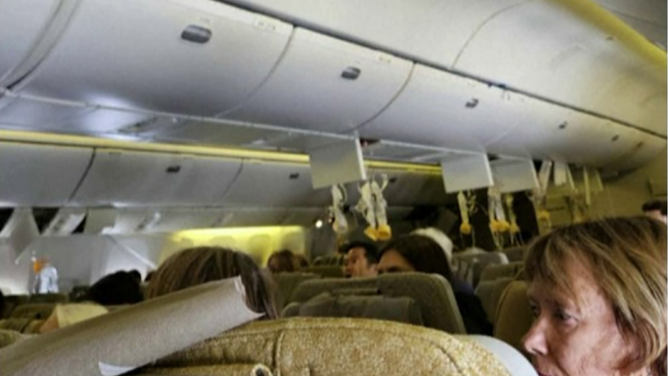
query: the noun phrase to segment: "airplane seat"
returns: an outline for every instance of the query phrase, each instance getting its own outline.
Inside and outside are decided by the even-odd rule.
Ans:
[[[533,322],[533,314],[529,304],[529,300],[527,295],[528,289],[528,282],[521,280],[516,280],[509,283],[503,292],[499,301],[496,313],[494,329],[494,337],[503,341],[509,344],[520,351],[523,351],[521,341],[522,337],[529,331]]]
[[[450,284],[442,277],[438,275],[421,273],[389,273],[370,278],[338,279],[322,279],[306,281],[297,287],[288,303],[297,303],[284,313],[293,315],[300,306],[312,299],[324,293],[329,293],[333,296],[382,296],[390,298],[405,297],[413,299],[419,308],[424,326],[457,334],[465,334],[466,332],[461,315]]]
[[[483,347],[495,355],[496,357],[513,376],[537,376],[537,372],[525,356],[510,345],[498,339],[492,337],[480,335],[469,335],[465,336],[456,336],[463,340],[468,340],[474,342]]]
[[[500,298],[506,287],[513,281],[513,277],[505,277],[487,281],[481,280],[476,289],[475,293],[480,299],[488,319],[490,323],[494,324]]]
[[[375,375],[398,376],[410,375],[475,376],[512,376],[495,354],[471,340],[465,340],[438,330],[399,323],[355,318],[291,318],[276,320],[255,322],[233,330],[161,359],[151,365],[140,370],[138,375],[169,374],[192,375],[187,370],[200,365],[265,364],[277,375],[286,376],[316,375],[321,376],[360,375]]]
[[[58,293],[48,293],[44,294],[34,294],[30,296],[28,302],[31,303],[62,303],[68,301],[68,297],[66,294]]]
[[[503,249],[502,251],[507,257],[510,263],[511,262],[523,262],[526,247],[524,246],[514,246],[516,247],[511,247]]]
[[[496,251],[491,252],[466,252],[453,255],[453,272],[460,278],[468,282],[475,288],[479,282],[483,269],[492,264],[508,264],[509,262],[507,257],[504,253]]]
[[[486,266],[482,271],[480,275],[479,282],[480,283],[484,281],[491,281],[502,278],[514,278],[518,273],[524,266],[524,262],[511,262],[507,264],[491,264]]]
[[[337,254],[334,255],[320,256],[316,258],[315,259],[312,264],[312,266],[342,266],[343,264],[344,259],[343,255]]]
[[[300,269],[300,271],[306,273],[310,273],[319,275],[324,278],[344,278],[343,267],[336,265],[322,265],[320,266],[312,266]]]
[[[279,312],[286,306],[293,293],[298,286],[305,281],[321,278],[320,275],[311,273],[295,272],[284,272],[272,276],[273,279],[276,285],[276,300],[277,308]]]
[[[55,303],[27,303],[19,306],[14,309],[9,318],[21,318],[42,319],[46,319],[50,316],[54,309],[56,305]]]
[[[284,310],[282,317],[339,317],[379,319],[423,326],[422,314],[419,305],[414,299],[407,297],[365,296],[363,289],[351,292],[353,294],[359,293],[363,295],[335,295],[329,292],[325,292],[303,303],[291,303]]]
[[[0,329],[0,349],[1,349],[15,343],[27,338],[27,336],[23,335],[19,332],[11,330]]]
[[[13,310],[19,305],[24,304],[28,302],[28,295],[8,295],[4,297],[4,301],[1,314],[0,315],[0,319],[9,318]]]

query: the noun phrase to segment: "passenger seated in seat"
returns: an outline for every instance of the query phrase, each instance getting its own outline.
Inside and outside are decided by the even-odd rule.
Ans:
[[[269,258],[267,264],[268,268],[272,274],[277,274],[283,272],[293,272],[298,269],[297,260],[293,252],[289,250],[285,249],[280,251],[274,252]]]
[[[347,244],[347,249],[345,258],[343,271],[346,278],[371,277],[378,275],[378,249],[373,243],[362,241],[356,241]]]
[[[432,239],[425,236],[412,234],[398,237],[386,245],[381,252],[380,261],[378,267],[380,273],[403,272],[413,271],[438,274],[445,278],[450,283],[468,334],[479,334],[492,335],[493,328],[489,321],[479,298],[475,295],[466,290],[460,290],[452,283],[453,275],[444,253],[440,246]]]
[[[632,218],[612,218],[560,228],[538,239],[530,246],[525,265],[530,284],[528,292],[535,318],[533,325],[523,340],[523,345],[533,358],[533,362],[539,374],[555,376],[568,375],[598,376],[603,375],[666,376],[666,344],[667,340],[666,309],[667,248],[665,224],[646,217]]]
[[[197,247],[184,250],[170,257],[157,269],[147,288],[146,295],[147,299],[153,298],[190,287],[208,282],[240,276],[245,289],[247,303],[253,311],[264,314],[263,319],[274,319],[278,317],[277,309],[275,304],[273,284],[262,275],[260,268],[255,263],[250,256],[241,252],[219,247]]]
[[[141,275],[136,271],[118,271],[102,278],[92,285],[83,298],[84,301],[91,301],[106,306],[133,304],[143,301],[143,295],[141,291]]]

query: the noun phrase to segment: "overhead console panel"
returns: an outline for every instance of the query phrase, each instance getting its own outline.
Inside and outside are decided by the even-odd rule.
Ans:
[[[286,46],[292,31],[291,25],[216,2],[203,0],[172,1],[154,0],[132,1],[83,0],[64,35],[35,75],[20,86],[20,93],[25,93],[107,106],[212,116],[238,105],[260,85],[275,65]]]
[[[176,206],[213,204],[223,195],[235,179],[241,165],[240,161],[231,159],[198,157],[176,154],[167,154],[144,152],[136,152],[108,149],[98,149],[90,170],[73,199],[73,203],[80,205],[91,205],[138,206],[161,205]]]
[[[359,46],[297,27],[285,55],[269,79],[240,109],[224,114],[223,118],[338,133],[348,131],[370,119],[384,108],[401,89],[410,74],[412,62],[384,53]]]
[[[93,153],[93,149],[74,147],[55,147],[43,145],[31,145],[19,143],[0,142],[0,206],[20,207],[25,206],[61,206],[66,205],[77,186],[85,174]]]

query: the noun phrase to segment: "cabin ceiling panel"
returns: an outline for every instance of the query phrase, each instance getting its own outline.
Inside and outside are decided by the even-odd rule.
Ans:
[[[63,206],[67,203],[85,173],[93,153],[93,149],[72,147],[56,147],[6,142],[0,142],[0,206]]]
[[[291,25],[216,2],[202,0],[172,1],[149,0],[141,1],[122,0],[109,2],[104,0],[83,0],[59,43],[41,65],[36,75],[21,85],[21,92],[48,97],[73,100],[121,108],[133,108],[189,114],[212,116],[238,105],[262,83],[278,60],[286,46],[292,31]],[[211,38],[201,44],[186,39],[207,38]],[[193,33],[188,33],[186,28],[194,29]]]
[[[628,46],[611,34],[586,20],[558,2],[540,1],[529,2],[497,16],[484,25],[461,52],[454,68],[473,75],[492,79],[496,82],[556,101],[599,113],[650,129],[649,124],[643,124],[637,115],[639,103],[652,93],[665,90],[666,82],[665,63],[654,65],[652,61],[660,55],[658,48],[651,52],[652,59],[638,53],[634,46]],[[619,90],[619,85],[612,90],[611,83],[619,82],[633,82],[634,90]],[[642,75],[650,78],[637,80]]]
[[[122,206],[129,205],[136,206],[159,205],[179,206],[180,205],[209,204],[218,200],[233,182],[241,166],[241,161],[219,158],[194,157],[186,155],[123,151],[110,149],[100,149],[96,151],[94,160],[89,172],[73,199],[74,203],[82,205],[111,205]]]
[[[383,109],[401,89],[410,74],[412,62],[306,30],[297,28],[281,61],[266,83],[239,109],[223,115],[224,118],[303,129],[326,131],[335,133],[348,131],[368,120]]]
[[[526,0],[471,1],[467,0],[420,0],[407,2],[403,0],[366,0],[362,2],[354,0],[329,1],[325,0],[311,0],[307,7],[302,0],[232,0],[228,2],[238,4],[281,17],[291,22],[355,40],[374,47],[394,51],[400,51],[405,54],[436,65],[450,67],[456,59],[458,53],[466,44],[473,33],[493,15],[528,1]]]
[[[3,81],[21,62],[30,52],[51,20],[61,1],[57,0],[34,0],[27,2],[23,2],[22,6],[15,6],[16,0],[0,0],[0,83],[6,85],[7,83]]]
[[[311,174],[308,166],[288,163],[264,163],[252,161],[245,161],[240,174],[225,196],[219,203],[225,206],[283,207],[298,207],[325,206],[331,204],[331,195],[329,189],[322,189],[314,190],[311,181]]]
[[[388,108],[371,121],[359,128],[360,135],[365,138],[384,139],[464,150],[484,152],[484,144],[508,131],[523,115],[517,102],[521,102],[520,96],[512,94],[501,89],[421,65],[416,65],[409,82],[402,92]]]

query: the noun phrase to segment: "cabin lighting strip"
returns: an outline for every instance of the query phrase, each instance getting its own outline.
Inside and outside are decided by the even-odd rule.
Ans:
[[[154,143],[130,141],[121,139],[92,137],[77,135],[71,135],[37,132],[32,132],[0,129],[0,140],[6,142],[18,142],[22,143],[61,146],[120,149],[121,150],[148,152],[171,153],[228,158],[237,158],[276,162],[282,162],[309,165],[309,157],[305,154],[256,150],[210,147],[161,143]],[[436,165],[369,160],[364,162],[367,168],[395,170],[437,174],[441,173],[440,167]]]

